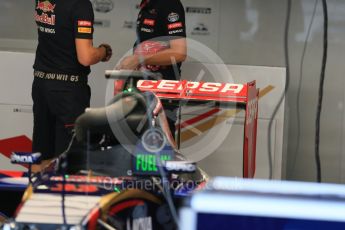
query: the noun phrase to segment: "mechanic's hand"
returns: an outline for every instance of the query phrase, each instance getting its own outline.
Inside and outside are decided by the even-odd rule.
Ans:
[[[105,62],[106,62],[110,60],[112,56],[112,49],[110,45],[106,44],[102,43],[104,44],[99,45],[99,47],[101,47],[105,48],[105,57],[100,61]]]
[[[137,70],[140,64],[139,57],[136,55],[132,55],[124,58],[116,68],[116,69],[121,70]]]

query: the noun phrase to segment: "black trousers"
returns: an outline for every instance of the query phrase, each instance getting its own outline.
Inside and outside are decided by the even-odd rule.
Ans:
[[[65,82],[61,81],[35,78],[32,85],[33,112],[34,116],[33,141],[33,152],[41,152],[43,160],[50,159],[64,152],[67,148],[70,142],[72,135],[72,131],[74,127],[74,123],[78,116],[84,112],[86,108],[90,106],[90,97],[91,95],[90,88],[86,82],[82,83]]]

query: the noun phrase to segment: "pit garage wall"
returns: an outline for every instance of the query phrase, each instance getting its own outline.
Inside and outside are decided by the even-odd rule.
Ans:
[[[267,143],[269,119],[273,111],[271,105],[275,105],[284,87],[284,76],[285,70],[281,68],[246,66],[232,66],[187,62],[183,68],[183,78],[193,81],[198,80],[217,82],[228,82],[245,83],[257,79],[257,85],[261,90],[261,97],[259,103],[259,110],[257,154],[257,178],[268,178],[268,166]],[[26,139],[31,139],[32,131],[32,103],[31,99],[32,65],[34,55],[29,53],[9,52],[0,52],[0,67],[4,76],[1,80],[2,89],[0,93],[1,102],[0,107],[1,118],[0,123],[1,130],[0,140],[11,138],[19,138],[18,142],[23,141],[23,134]],[[219,146],[212,146],[211,154],[203,157],[200,166],[212,176],[242,176],[242,165],[244,112],[236,113],[232,116],[225,117],[224,121],[214,126],[210,121],[218,115],[221,120],[222,113],[231,109],[222,111],[217,114],[203,118],[192,126],[195,127],[208,124],[208,128],[188,135],[190,127],[182,130],[182,152],[188,156],[192,153],[184,150],[196,145],[195,153],[205,148],[219,135],[226,135]],[[274,162],[274,178],[279,179],[284,178],[285,169],[283,151],[284,102],[274,122],[271,136]],[[112,95],[112,81],[106,82],[107,88],[99,87],[98,81],[105,81],[103,75],[107,65],[103,64],[94,68],[90,77],[90,83],[93,93],[93,98],[100,101],[99,106],[105,103],[106,94]],[[197,110],[185,107],[182,111],[182,121],[187,120],[213,109],[204,107]],[[15,169],[4,156],[8,152],[7,143],[3,141],[0,145],[0,151],[2,159],[0,165],[0,169]],[[213,73],[225,70],[230,72],[226,72],[223,79]],[[18,151],[18,147],[16,143],[11,150]],[[225,134],[220,132],[220,128],[226,130]],[[204,73],[201,80],[200,73]],[[19,69],[17,64],[22,63]],[[98,106],[94,102],[93,107]]]
[[[226,63],[243,65],[284,67],[283,38],[286,4],[286,0],[183,0],[185,7],[200,7],[213,9],[211,14],[195,14],[187,13],[188,36],[197,39],[213,49]],[[300,125],[297,124],[296,98],[299,81],[300,62],[304,41],[312,14],[314,0],[293,0],[290,32],[291,78],[288,94],[286,115],[289,119],[289,138],[287,160],[287,179],[315,181],[314,144],[315,116],[322,49],[322,13],[320,1],[309,41],[306,57],[302,83]],[[322,121],[321,144],[321,156],[324,181],[340,183],[345,183],[345,147],[344,136],[345,124],[344,120],[345,84],[343,74],[345,70],[343,63],[345,56],[344,30],[345,22],[344,12],[345,4],[343,0],[328,1],[329,7],[329,54]],[[1,0],[0,5],[0,50],[22,50],[33,52],[36,44],[36,33],[32,11],[32,1],[22,0]],[[135,35],[134,30],[128,27],[135,19],[137,11],[136,6],[140,0],[113,0],[114,8],[108,13],[95,12],[97,21],[107,20],[112,22],[108,27],[96,27],[95,44],[108,40],[114,48],[115,56],[109,66],[113,67],[122,55],[132,46]],[[209,33],[204,35],[192,35],[195,25],[202,23],[207,27]],[[104,104],[102,93],[94,90],[93,105],[99,105]],[[107,87],[101,75],[95,79],[90,79],[99,87]],[[299,148],[296,149],[299,134]],[[105,66],[96,66],[101,69]]]

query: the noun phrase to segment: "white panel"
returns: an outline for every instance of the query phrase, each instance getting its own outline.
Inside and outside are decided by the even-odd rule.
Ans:
[[[199,168],[200,167],[211,176],[218,176],[243,177],[243,136],[244,124],[243,119],[237,118],[231,128],[228,122],[225,122],[219,125],[225,126],[229,126],[230,132],[226,138],[226,141],[220,146],[210,155],[198,163]],[[268,157],[267,153],[268,121],[260,119],[258,121],[258,127],[259,133],[257,141],[256,171],[255,178],[268,178],[269,174]],[[195,138],[190,141],[183,143],[183,146],[198,143],[201,149],[209,143],[206,141],[200,141],[204,135]],[[275,136],[275,125],[271,135],[274,150]],[[281,164],[276,166],[278,170],[281,170],[282,162],[279,163]],[[217,130],[217,127],[213,128]]]
[[[190,230],[195,230],[196,228],[196,224],[197,219],[196,217],[196,213],[191,210],[192,209],[186,208],[181,208],[179,212],[180,225],[179,228],[181,230],[189,229]],[[194,226],[195,226],[195,227],[191,227]]]
[[[287,218],[307,220],[318,220],[329,221],[344,222],[344,214],[345,206],[343,202],[329,201],[322,201],[306,199],[294,199],[282,197],[269,197],[238,195],[227,196],[222,194],[218,195],[211,194],[208,196],[197,196],[193,201],[193,205],[197,211],[205,213],[237,215],[264,217]]]
[[[0,52],[0,67],[1,71],[0,76],[0,84],[1,88],[0,93],[0,104],[13,104],[28,105],[32,105],[31,92],[31,87],[33,79],[33,70],[32,66],[34,62],[34,54],[30,53]]]
[[[32,126],[33,121],[32,106],[9,105],[0,105],[0,112],[1,116],[0,123],[0,139],[4,139],[10,137],[25,135],[30,138],[31,138],[33,124]]]
[[[192,197],[191,206],[197,213],[208,213],[248,215],[253,216],[282,217],[297,219],[336,221],[344,222],[344,210],[345,206],[343,201],[345,197],[345,185],[298,182],[271,180],[257,180],[234,178],[217,177],[210,181],[207,185],[205,190],[197,194]]]

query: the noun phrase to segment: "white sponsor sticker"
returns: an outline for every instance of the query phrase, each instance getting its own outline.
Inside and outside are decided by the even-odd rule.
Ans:
[[[175,22],[179,20],[179,14],[173,12],[169,14],[168,17],[168,21],[171,22]]]
[[[145,28],[141,28],[142,33],[143,32],[152,33],[155,31],[153,29]]]
[[[181,33],[185,30],[181,29],[179,30],[169,31],[169,33],[170,35],[178,33]]]

